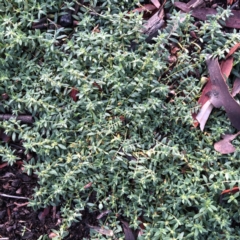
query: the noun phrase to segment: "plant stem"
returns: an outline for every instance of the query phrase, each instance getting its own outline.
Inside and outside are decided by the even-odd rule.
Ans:
[[[14,118],[17,120],[19,120],[24,123],[33,123],[33,119],[32,116],[28,115],[21,115],[16,117],[16,116],[9,114],[0,114],[0,121],[9,120],[9,119]]]

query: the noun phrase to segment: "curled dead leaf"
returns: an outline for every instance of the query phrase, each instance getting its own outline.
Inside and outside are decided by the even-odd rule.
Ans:
[[[213,106],[209,100],[202,106],[202,107],[196,117],[197,120],[200,124],[200,128],[203,132],[206,123],[210,115],[213,108]]]
[[[234,134],[226,134],[222,136],[223,139],[218,142],[214,144],[214,149],[222,154],[227,154],[235,152],[236,148],[231,144],[231,141],[235,139],[240,133],[240,130],[238,133]]]

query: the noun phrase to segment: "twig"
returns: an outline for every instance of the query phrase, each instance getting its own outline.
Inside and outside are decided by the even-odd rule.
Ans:
[[[56,208],[58,207],[54,206],[53,206],[52,210],[53,214],[52,212],[53,216],[53,220],[57,219],[56,218]]]
[[[14,204],[16,205],[16,209],[17,208],[23,207],[29,204],[29,202],[21,203],[14,202]]]
[[[0,240],[9,240],[9,238],[0,238]]]
[[[4,197],[13,198],[20,199],[24,199],[31,200],[29,198],[25,197],[15,196],[2,193],[0,193],[0,196]]]
[[[16,117],[16,116],[9,114],[0,114],[0,121],[6,120],[10,120],[12,118],[16,118],[14,119],[19,120],[24,123],[33,123],[33,119],[32,116],[28,115],[21,115]]]

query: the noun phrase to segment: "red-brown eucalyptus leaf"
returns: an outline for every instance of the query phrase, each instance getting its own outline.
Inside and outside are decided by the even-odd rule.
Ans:
[[[209,99],[209,97],[207,95],[208,92],[212,90],[212,85],[210,80],[208,78],[208,80],[202,91],[202,93],[198,101],[199,104],[203,106]]]
[[[209,80],[203,89],[202,94],[198,101],[198,102],[202,107],[200,111],[197,115],[193,113],[193,119],[197,119],[200,124],[200,127],[203,132],[204,127],[213,107],[214,106],[208,105],[207,101],[209,100],[209,96],[207,94],[208,91],[209,93],[212,89],[211,80],[210,82]],[[229,76],[231,72],[233,65],[233,58],[231,55],[240,47],[240,43],[236,44],[230,49],[225,61],[221,62],[221,72],[224,77],[225,81]],[[236,81],[234,84],[232,91],[232,96],[234,97],[239,91],[240,86],[240,82]],[[195,128],[196,126],[197,128],[198,124],[196,121],[194,124]]]
[[[220,205],[222,203],[222,199],[224,195],[225,194],[229,194],[229,193],[233,194],[239,191],[239,187],[234,187],[231,189],[227,189],[222,191],[220,197]]]
[[[1,169],[5,167],[9,165],[8,164],[6,161],[4,164],[3,162],[0,166],[0,170]]]
[[[141,12],[148,11],[152,11],[157,9],[157,7],[152,4],[147,4],[143,5],[140,7],[133,10],[131,11],[134,12]]]
[[[135,237],[133,232],[130,228],[128,223],[122,220],[121,219],[123,230],[124,230],[125,240],[136,240],[136,237]]]
[[[76,88],[72,88],[70,94],[70,96],[73,100],[74,101],[76,102],[78,99],[77,95],[79,92]]]
[[[222,136],[223,139],[218,142],[214,144],[214,149],[222,154],[227,154],[235,152],[236,148],[231,144],[231,141],[235,139],[240,133],[239,131],[238,133],[234,134],[226,134]]]
[[[200,124],[200,128],[203,132],[206,123],[210,115],[213,108],[213,106],[209,100],[208,101],[204,103],[204,104],[200,110],[196,117],[196,119],[199,123]]]
[[[223,106],[233,126],[239,130],[240,130],[240,106],[229,93],[228,88],[226,84],[223,76],[217,59],[209,58],[208,58],[206,62],[207,62],[208,69],[212,86],[212,89],[208,94],[210,100],[213,105],[218,108]]]
[[[221,71],[223,76],[227,79],[229,77],[232,70],[233,64],[233,58],[232,56],[228,56],[230,57],[226,58],[226,60],[221,62]]]
[[[151,2],[157,7],[155,8],[159,8],[161,6],[158,0],[151,0]]]
[[[213,108],[213,105],[210,105],[207,103],[209,99],[209,96],[206,94],[213,89],[212,88],[211,82],[209,79],[207,83],[204,87],[201,95],[198,101],[198,103],[202,106],[198,114],[193,114],[193,119],[196,119],[198,122],[193,125],[196,127],[198,126],[198,123],[200,124],[200,129],[203,131],[204,128],[208,118]],[[235,44],[235,46],[229,51],[229,53],[226,59],[226,60],[221,62],[221,71],[225,78],[223,79],[225,80],[228,78],[231,72],[233,65],[233,57],[230,55],[232,54],[238,49]]]
[[[221,195],[231,193],[235,193],[239,191],[239,187],[234,187],[231,189],[227,189],[222,191],[221,194]]]
[[[237,49],[238,51],[239,46],[240,48],[240,43],[238,43],[234,45],[229,51],[229,52],[226,57],[227,58],[233,54]]]
[[[232,97],[236,96],[239,92],[240,94],[240,79],[238,78],[236,79],[235,80],[233,85],[232,94],[231,92]]]
[[[183,11],[189,13],[191,10],[191,15],[194,17],[204,21],[207,20],[207,15],[215,15],[217,14],[217,10],[212,8],[201,8],[191,9],[187,4],[180,2],[175,2],[174,5],[175,6]],[[230,28],[233,28],[240,29],[240,11],[234,10],[231,11],[233,15],[232,15],[225,21],[221,21],[220,24]]]
[[[198,101],[199,105],[201,105],[201,108],[198,114],[192,114],[193,119],[198,121],[195,121],[194,123],[194,127],[197,127],[200,123],[200,129],[203,131],[204,128],[210,114],[213,108],[213,106],[210,101],[209,103],[209,98],[207,95],[208,92],[212,90],[212,87],[211,82],[208,78],[208,81],[204,87],[202,91],[202,95],[200,97]]]

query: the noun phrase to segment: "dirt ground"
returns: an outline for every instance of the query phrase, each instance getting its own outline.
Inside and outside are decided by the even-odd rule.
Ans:
[[[0,169],[0,238],[7,238],[10,240],[21,240],[19,239],[37,240],[40,236],[45,234],[49,235],[52,231],[52,229],[58,229],[61,222],[60,207],[45,209],[48,212],[47,216],[44,218],[40,217],[44,210],[43,208],[35,212],[32,208],[27,206],[28,200],[32,196],[34,189],[37,185],[37,178],[35,175],[29,176],[22,171],[22,164],[15,164],[12,166],[5,166]],[[84,222],[92,223],[94,218],[96,217],[86,212],[82,212],[83,216],[83,220],[77,223],[74,223],[69,230],[69,235],[64,239],[69,240],[79,240],[84,238],[89,239],[89,229]],[[5,164],[0,163],[1,167]],[[20,199],[25,198],[27,199]]]

